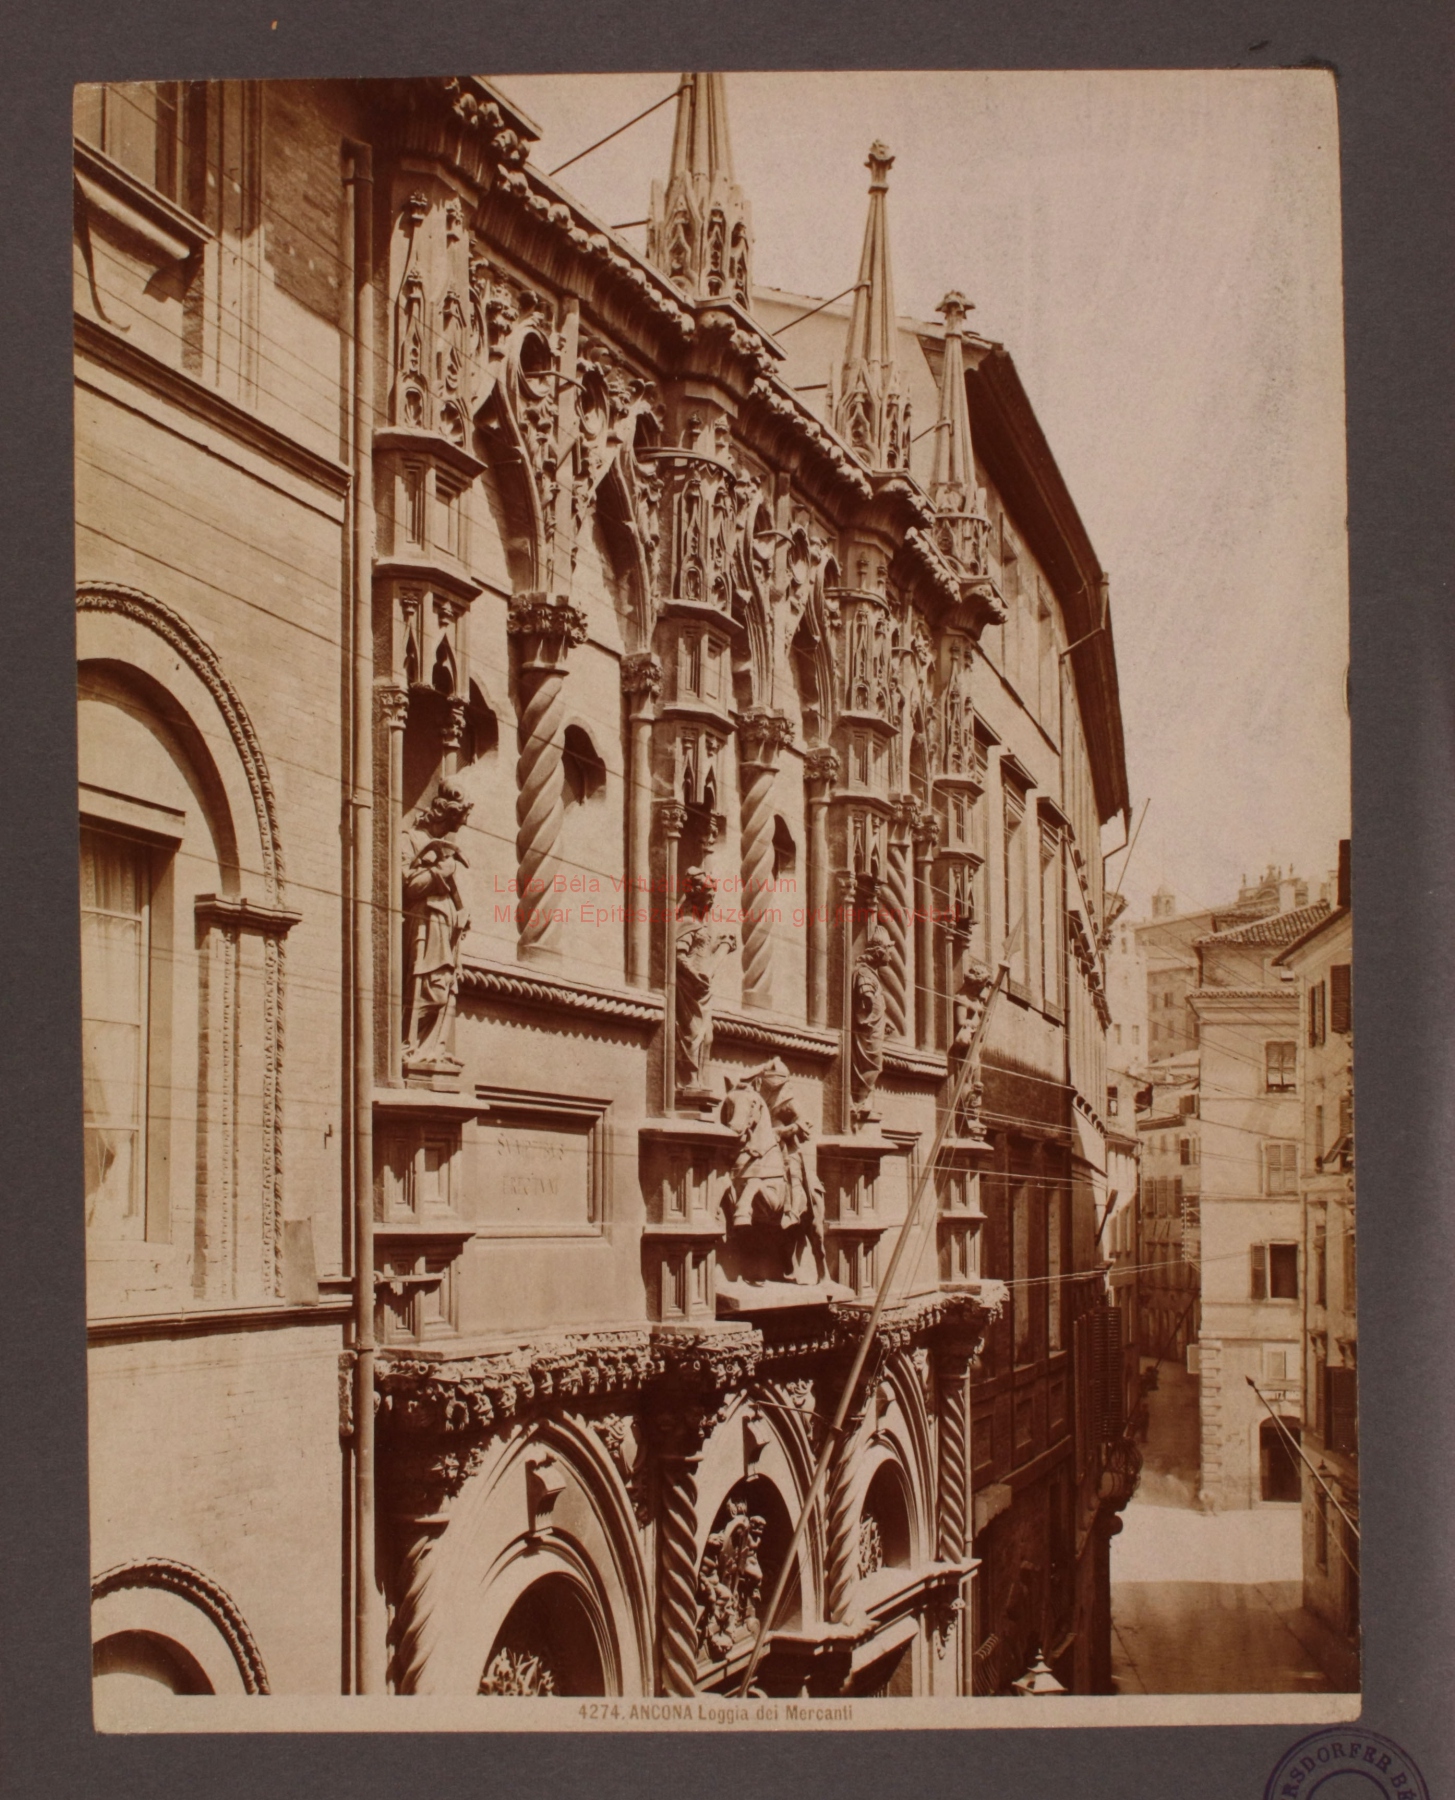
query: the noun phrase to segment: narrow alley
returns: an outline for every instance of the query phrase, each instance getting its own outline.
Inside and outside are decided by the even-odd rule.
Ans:
[[[1198,1381],[1177,1364],[1163,1362],[1150,1404],[1144,1468],[1138,1493],[1124,1513],[1124,1529],[1112,1543],[1112,1672],[1117,1693],[1328,1692],[1332,1687],[1320,1655],[1320,1628],[1302,1607],[1300,1509],[1296,1503],[1269,1503],[1248,1510],[1208,1513],[1198,1508]]]

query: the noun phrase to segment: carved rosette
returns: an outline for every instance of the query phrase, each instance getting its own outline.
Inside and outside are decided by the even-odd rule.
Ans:
[[[568,651],[586,639],[586,616],[576,607],[531,595],[512,602],[506,627],[516,644],[522,701],[518,724],[517,797],[517,870],[519,954],[524,958],[552,949],[549,895],[564,807],[562,736],[564,728],[563,682]]]
[[[765,1008],[771,1005],[771,950],[772,928],[770,899],[773,881],[773,789],[782,751],[791,739],[791,723],[783,714],[757,709],[744,715],[738,725],[741,790],[741,857],[744,888],[743,931],[743,999],[746,1006]]]

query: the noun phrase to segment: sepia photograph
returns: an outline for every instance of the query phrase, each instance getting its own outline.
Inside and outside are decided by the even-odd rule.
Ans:
[[[93,1700],[100,1732],[830,1730],[1354,1721],[1362,1689],[1347,504],[1338,93],[1325,68],[1166,71],[671,73],[98,82],[74,89],[75,592]]]

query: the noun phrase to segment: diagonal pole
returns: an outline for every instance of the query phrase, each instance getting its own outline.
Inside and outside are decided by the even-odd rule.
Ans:
[[[812,1511],[819,1501],[833,1455],[843,1434],[853,1398],[924,1193],[933,1174],[944,1141],[958,1113],[962,1092],[978,1053],[995,999],[1008,972],[1009,964],[1002,962],[963,1062],[951,1101],[945,1112],[932,1149],[912,1195],[887,1268],[880,1283],[833,1417],[817,1459],[813,1479],[802,1504],[791,1541],[782,1561],[769,1604],[762,1610],[752,1651],[742,1679],[739,1697],[746,1697],[762,1656],[769,1631],[780,1607]]]
[[[1361,1541],[1358,1528],[1305,1452],[1250,1376],[1245,1379],[1284,1437],[1321,1487],[1357,1542]],[[1340,1541],[1339,1547],[1350,1567],[1357,1574],[1357,1568]]]

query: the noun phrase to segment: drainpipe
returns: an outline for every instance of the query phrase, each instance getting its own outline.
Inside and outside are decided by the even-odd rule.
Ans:
[[[372,573],[374,550],[372,439],[374,424],[374,341],[372,271],[373,176],[369,146],[349,144],[345,183],[351,197],[353,300],[352,632],[351,839],[353,1192],[354,1216],[354,1472],[355,1476],[354,1689],[359,1693],[383,1692],[384,1618],[376,1571],[375,1456],[374,1216],[372,1114],[374,1081],[373,802],[373,688]]]

